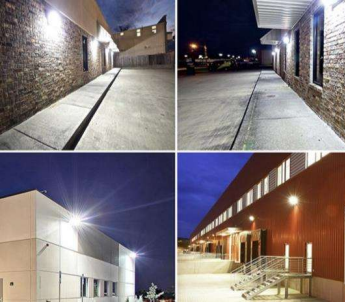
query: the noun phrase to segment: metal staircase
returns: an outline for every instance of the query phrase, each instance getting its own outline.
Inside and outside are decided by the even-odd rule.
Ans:
[[[286,280],[287,276],[283,274],[278,274],[265,281],[261,283],[255,287],[249,290],[242,294],[242,297],[247,300],[250,300],[261,293],[274,286],[277,285]]]
[[[247,300],[250,300],[268,289],[280,284],[288,279],[311,277],[311,273],[307,272],[308,268],[311,264],[311,259],[306,260],[305,258],[295,257],[284,257],[262,256],[248,263],[233,271],[232,273],[242,278],[230,287],[233,290],[248,290],[241,296]]]

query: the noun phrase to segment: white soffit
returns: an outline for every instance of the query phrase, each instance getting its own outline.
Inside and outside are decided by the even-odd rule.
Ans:
[[[300,20],[311,4],[315,0],[253,0],[253,3],[256,16],[257,22],[259,28],[282,29],[288,30],[292,29],[295,24]]]

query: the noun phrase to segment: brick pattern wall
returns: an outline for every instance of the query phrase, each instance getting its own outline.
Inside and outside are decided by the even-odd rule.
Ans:
[[[48,24],[46,14],[52,8],[43,0],[0,0],[0,128],[0,133],[21,122],[48,106],[112,68],[111,51],[107,52],[108,56],[106,69],[103,67],[101,51],[104,47],[82,29],[65,17],[60,14],[61,20],[61,25],[59,29],[52,29]],[[83,72],[82,41],[82,36],[86,36],[88,40],[89,72]]]
[[[324,86],[322,88],[312,83],[313,78],[312,71],[313,15],[322,5],[321,0],[316,0],[303,17],[289,33],[291,41],[287,48],[287,70],[286,75],[282,70],[281,66],[275,66],[275,70],[306,102],[314,111],[342,137],[345,138],[345,38],[345,2],[343,1],[334,7],[325,7],[325,37],[324,60]],[[295,77],[295,40],[294,31],[300,29],[300,77]],[[279,45],[280,50],[280,65],[282,65],[285,45]]]

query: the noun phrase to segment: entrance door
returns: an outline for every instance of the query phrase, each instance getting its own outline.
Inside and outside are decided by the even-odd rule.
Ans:
[[[0,302],[3,302],[3,279],[0,279]]]
[[[259,257],[259,241],[253,241],[252,244],[252,259],[250,260],[253,260]]]
[[[285,269],[288,270],[289,268],[289,253],[290,249],[289,248],[289,244],[285,244],[285,259],[286,257],[285,262]]]
[[[246,245],[245,242],[241,242],[240,251],[240,261],[241,263],[245,263],[246,249],[245,250]]]
[[[306,267],[307,273],[312,273],[312,243],[307,243],[306,248],[306,253],[307,263]]]

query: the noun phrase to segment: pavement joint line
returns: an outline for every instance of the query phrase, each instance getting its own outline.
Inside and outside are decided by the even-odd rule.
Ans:
[[[74,151],[80,141],[95,114],[99,108],[110,89],[113,85],[122,70],[122,68],[121,67],[119,71],[115,76],[113,80],[112,80],[97,102],[95,106],[92,108],[90,112],[85,119],[78,128],[75,133],[67,143],[63,150],[67,150]]]
[[[52,149],[53,150],[57,150],[57,149],[47,144],[42,142],[35,138],[15,128],[12,129],[23,135],[30,138],[31,139],[38,142],[39,143],[43,145]]]
[[[230,150],[233,150],[234,147],[237,139],[239,135],[241,129],[245,120],[246,115],[249,108],[255,92],[257,86],[260,80],[260,78],[262,74],[262,70],[261,70],[257,80],[255,84],[252,92],[247,105],[243,116],[238,128],[235,136],[231,145]]]

